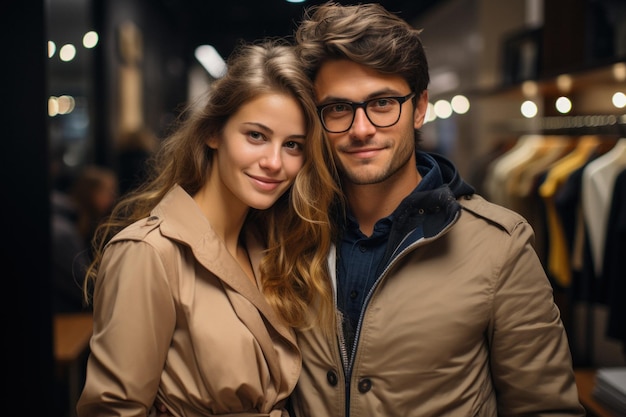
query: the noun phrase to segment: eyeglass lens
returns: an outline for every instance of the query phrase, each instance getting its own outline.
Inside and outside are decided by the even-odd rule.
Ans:
[[[334,133],[340,133],[349,130],[354,120],[355,115],[357,108],[363,108],[367,117],[372,124],[377,127],[388,127],[396,123],[399,119],[401,111],[401,102],[395,97],[383,97],[381,98],[376,98],[360,103],[344,102],[332,103],[322,108],[321,113],[322,122],[327,130]]]

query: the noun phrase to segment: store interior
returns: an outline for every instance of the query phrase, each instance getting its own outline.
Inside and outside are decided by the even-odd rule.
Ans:
[[[431,78],[428,121],[422,129],[423,148],[449,156],[477,191],[493,201],[524,214],[537,232],[536,248],[553,283],[555,293],[570,339],[575,365],[580,368],[624,366],[624,341],[609,337],[605,331],[611,307],[603,296],[581,261],[577,266],[573,245],[567,245],[564,256],[553,254],[558,238],[547,212],[557,193],[541,195],[536,185],[538,174],[576,148],[587,146],[607,151],[626,136],[626,107],[620,99],[626,91],[626,6],[611,0],[541,1],[445,0],[424,2],[394,1],[381,2],[391,10],[395,10],[415,27],[423,29],[422,36],[428,55]],[[74,112],[50,116],[50,144],[65,160],[77,165],[95,163],[114,168],[134,131],[147,131],[158,140],[164,136],[184,103],[198,99],[216,76],[202,63],[195,50],[202,45],[211,47],[223,60],[237,43],[269,36],[290,36],[305,7],[321,2],[287,3],[279,0],[272,4],[240,1],[233,4],[194,1],[170,2],[51,0],[48,4],[48,36],[59,47],[67,43],[79,44],[81,35],[95,30],[100,39],[93,49],[78,46],[74,62],[64,62],[53,54],[49,61],[49,97],[74,96]],[[506,153],[526,149],[528,167],[518,164],[515,169],[496,167]],[[574,223],[560,234],[576,233]],[[553,267],[557,255],[561,264]]]
[[[486,198],[524,214],[537,232],[536,249],[545,266],[569,336],[575,367],[581,370],[591,415],[613,416],[593,399],[594,377],[598,369],[626,366],[626,341],[607,330],[616,304],[626,304],[626,294],[607,291],[609,271],[626,276],[626,260],[604,265],[610,228],[601,227],[587,248],[579,233],[590,233],[586,218],[590,215],[580,200],[574,201],[576,219],[569,223],[556,198],[565,178],[556,179],[552,190],[539,187],[538,179],[572,151],[614,153],[622,169],[626,167],[626,94],[626,3],[620,0],[402,0],[379,2],[421,29],[430,69],[429,116],[422,130],[423,148],[451,157],[466,179]],[[134,145],[137,134],[146,134],[157,143],[167,134],[183,106],[198,98],[216,76],[207,69],[196,54],[198,46],[210,46],[223,60],[239,41],[252,41],[265,36],[290,36],[305,7],[322,2],[287,3],[283,0],[214,2],[198,0],[46,0],[36,14],[43,19],[47,56],[42,66],[47,114],[39,129],[45,128],[45,143],[38,142],[40,170],[31,184],[46,182],[35,197],[49,196],[62,172],[73,172],[94,164],[120,174],[120,154]],[[85,337],[78,336],[77,346],[71,345],[61,366],[55,355],[40,368],[51,370],[53,383],[67,384],[68,403],[80,386],[80,365],[85,354]],[[47,337],[33,336],[37,344],[59,346],[54,333],[60,329],[53,323],[43,333]],[[603,218],[609,219],[612,181],[602,188]],[[505,167],[503,161],[517,153],[519,163]],[[623,233],[616,254],[626,254]],[[15,145],[19,153],[28,150],[32,145]],[[22,8],[19,15],[25,22],[29,11]],[[37,316],[29,323],[48,323]],[[43,356],[55,349],[43,346]],[[40,249],[51,252],[47,242]],[[50,225],[43,219],[39,227]]]

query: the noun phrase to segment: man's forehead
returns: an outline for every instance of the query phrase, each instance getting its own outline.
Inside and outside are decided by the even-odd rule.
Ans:
[[[320,68],[314,80],[317,103],[321,103],[340,100],[359,101],[378,96],[389,95],[406,95],[409,91],[409,85],[401,76],[393,74],[386,74],[363,65],[347,60],[326,61]]]

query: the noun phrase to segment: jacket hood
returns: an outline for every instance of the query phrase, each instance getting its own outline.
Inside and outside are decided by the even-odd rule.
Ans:
[[[443,183],[447,185],[457,199],[463,196],[471,195],[475,193],[475,189],[469,184],[464,181],[457,169],[451,161],[445,157],[441,155],[433,153],[426,153],[436,161],[442,174]],[[418,157],[421,151],[418,151]]]

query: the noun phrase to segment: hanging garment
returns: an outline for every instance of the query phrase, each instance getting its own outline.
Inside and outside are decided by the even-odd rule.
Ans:
[[[605,255],[603,265],[603,274],[608,286],[608,303],[609,311],[606,335],[622,342],[622,347],[626,354],[626,169],[622,169],[616,178],[613,190],[608,222],[609,226],[606,236],[605,247]]]
[[[539,135],[526,135],[519,138],[517,144],[510,150],[492,162],[484,186],[487,196],[492,202],[508,207],[510,206],[507,196],[506,185],[510,172],[518,166],[525,163],[533,158],[542,148],[543,136]]]
[[[626,168],[626,138],[621,138],[611,150],[589,163],[583,172],[581,196],[582,200],[583,216],[588,234],[594,273],[597,278],[601,277],[604,258],[604,249],[608,219],[613,189],[616,177],[622,169]]]
[[[581,144],[576,138],[568,136],[545,136],[543,146],[544,148],[542,154],[533,159],[523,166],[514,182],[509,183],[509,189],[512,194],[521,197],[527,197],[534,192],[537,186],[538,178],[555,164]]]
[[[555,205],[555,196],[572,172],[587,162],[591,154],[596,150],[600,143],[600,139],[594,136],[585,136],[578,139],[578,144],[574,150],[556,162],[547,172],[545,179],[538,189],[538,193],[543,200],[545,205],[546,222],[548,230],[548,239],[547,272],[559,285],[566,287],[570,286],[572,273],[571,268],[571,256],[564,228]]]
[[[568,136],[550,135],[544,137],[536,155],[525,163],[519,165],[510,172],[506,187],[510,208],[523,216],[533,227],[536,237],[533,245],[545,268],[548,249],[548,236],[545,218],[545,207],[537,192],[541,177],[553,163],[573,149],[576,142],[575,138]]]

